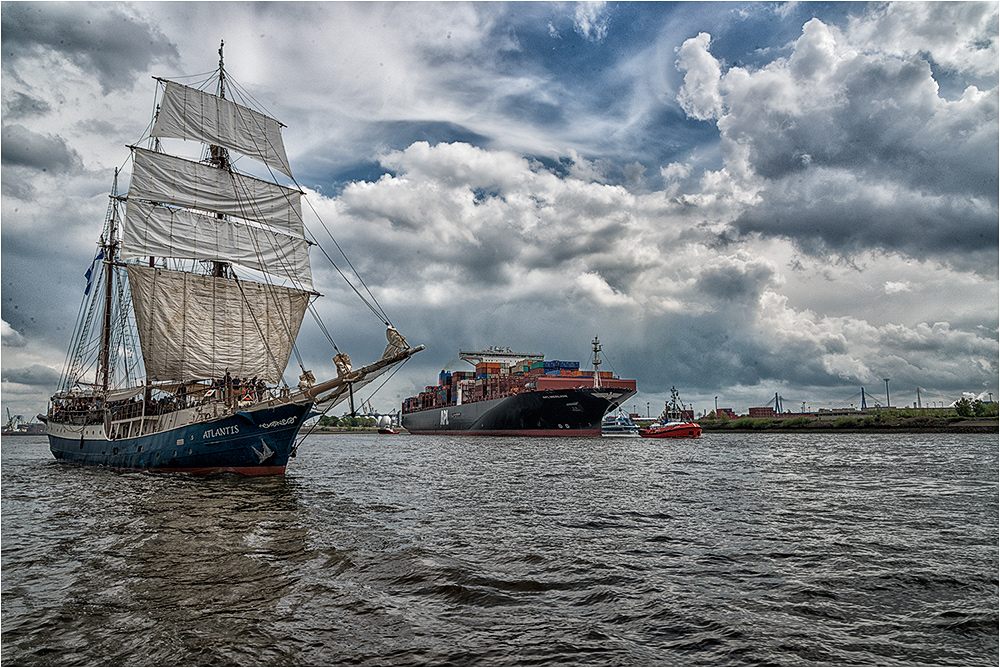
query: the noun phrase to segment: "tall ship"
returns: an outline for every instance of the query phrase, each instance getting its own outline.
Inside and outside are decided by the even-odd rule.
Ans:
[[[459,358],[475,366],[475,371],[442,372],[437,386],[429,386],[417,396],[406,399],[402,407],[402,426],[412,434],[512,435],[535,436],[601,436],[603,415],[619,406],[636,392],[636,381],[618,378],[611,373],[599,371],[601,346],[596,336],[593,342],[594,371],[581,370],[578,362],[546,361],[543,354],[514,352],[507,348],[494,347],[483,350],[459,350]]]
[[[305,419],[347,400],[353,402],[355,392],[424,347],[410,347],[389,321],[373,296],[354,289],[384,325],[388,342],[380,358],[355,370],[316,313],[309,246],[320,246],[303,221],[303,194],[289,167],[278,121],[243,102],[250,97],[227,75],[220,46],[218,70],[198,88],[157,78],[158,105],[143,146],[131,146],[131,180],[126,194],[119,195],[117,170],[95,259],[86,274],[87,285],[60,385],[44,416],[51,452],[59,461],[116,468],[201,473],[228,471],[251,475],[284,474]],[[305,366],[295,344],[305,312],[310,309],[330,343],[337,376],[319,382]],[[293,352],[301,373],[295,386],[282,380]],[[236,168],[237,161],[267,178],[258,178]],[[168,146],[177,152],[202,158],[189,160],[167,151]]]

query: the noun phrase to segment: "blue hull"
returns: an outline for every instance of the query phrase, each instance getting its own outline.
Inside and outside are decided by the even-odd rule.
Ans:
[[[93,436],[97,428],[54,424],[49,425],[50,448],[55,458],[61,461],[85,465],[129,469],[196,473],[233,472],[251,475],[283,474],[289,458],[293,453],[295,439],[312,405],[293,403],[241,412],[164,431],[130,438],[110,439],[103,436],[103,426],[98,437]]]

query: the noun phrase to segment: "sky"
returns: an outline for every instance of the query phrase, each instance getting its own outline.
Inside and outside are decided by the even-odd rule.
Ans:
[[[56,388],[105,216],[114,168],[130,169],[128,145],[141,140],[153,115],[156,76],[188,82],[213,72],[224,39],[227,74],[283,125],[288,158],[317,218],[306,223],[335,257],[327,228],[408,343],[427,347],[381,386],[371,404],[387,412],[449,370],[468,369],[457,350],[497,345],[587,365],[594,336],[603,342],[604,369],[637,380],[639,391],[624,407],[656,415],[674,386],[699,415],[717,405],[743,411],[781,397],[784,410],[832,408],[884,401],[887,377],[891,405],[941,405],[963,397],[998,397],[998,151],[998,6],[996,2],[814,3],[449,3],[2,2],[2,216],[0,226],[2,404],[13,413],[35,416]],[[339,348],[360,365],[377,358],[385,344],[384,327],[315,248],[312,257],[318,310]],[[317,378],[335,375],[330,344],[307,315],[297,350]],[[294,359],[284,378],[294,385],[299,372]]]

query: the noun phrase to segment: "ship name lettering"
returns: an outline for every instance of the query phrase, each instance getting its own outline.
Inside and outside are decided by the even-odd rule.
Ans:
[[[207,430],[203,434],[202,439],[208,439],[231,435],[239,434],[239,429],[238,425],[231,425]]]

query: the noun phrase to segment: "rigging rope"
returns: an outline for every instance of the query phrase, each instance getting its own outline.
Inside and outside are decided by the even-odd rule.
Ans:
[[[410,358],[406,358],[399,364],[394,367],[392,371],[374,391],[369,395],[367,399],[361,401],[362,405],[366,402],[370,402],[377,392],[408,362]],[[319,419],[314,424],[309,427],[308,431],[304,434],[300,431],[292,451],[294,453],[302,442],[318,428],[319,424]],[[329,406],[324,410],[316,415],[321,417],[325,415],[342,401],[344,397],[340,397],[340,401],[331,402]]]
[[[386,326],[392,326],[391,322],[372,292],[337,241],[333,236],[329,229],[312,204],[310,200],[306,199],[306,201],[323,228],[354,273],[370,297],[375,306],[368,302],[347,278],[318,241],[316,241],[317,245],[322,251],[324,255],[337,270],[345,280],[362,300]]]

